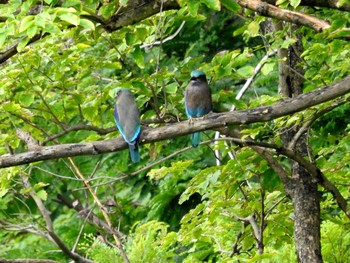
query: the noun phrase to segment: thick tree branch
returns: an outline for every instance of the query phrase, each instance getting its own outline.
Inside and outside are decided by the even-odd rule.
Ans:
[[[260,15],[275,18],[279,20],[285,21],[309,27],[313,29],[318,32],[324,31],[324,30],[329,28],[330,24],[313,16],[306,14],[285,9],[280,8],[262,1],[258,0],[236,0],[237,3],[243,7],[253,10],[260,14]]]
[[[105,26],[106,30],[110,31],[114,31],[119,29],[125,26],[133,24],[149,17],[160,12],[161,0],[129,0],[126,7],[120,10],[113,16],[107,22]],[[174,0],[168,0],[163,2],[162,7],[162,11],[173,9],[178,9],[179,7],[178,3]]]
[[[202,120],[196,120],[193,124],[189,125],[187,121],[155,128],[143,127],[140,140],[141,144],[149,143],[189,134],[198,131],[221,128],[231,124],[245,124],[269,121],[284,116],[299,112],[312,106],[337,98],[350,92],[350,75],[342,80],[334,84],[315,90],[311,92],[302,94],[294,98],[282,100],[272,105],[268,106],[258,107],[253,109],[238,111],[215,114],[211,114]],[[108,153],[128,148],[127,145],[121,137],[103,141],[89,142],[70,144],[65,144],[43,147],[39,150],[25,152],[13,155],[3,155],[0,159],[0,168],[13,166],[35,162],[45,160],[82,155],[91,155]]]
[[[321,7],[332,8],[344,11],[350,11],[350,3],[345,3],[341,6],[339,6],[339,1],[337,0],[302,0],[300,4],[301,6],[316,7]],[[276,5],[277,0],[267,0],[263,2],[268,2],[269,4]]]
[[[18,45],[20,41],[18,41],[18,42],[12,45],[7,49],[4,51],[0,51],[0,64],[4,63],[6,61],[10,58],[18,53],[17,48]],[[29,40],[28,45],[37,41],[46,36],[48,34],[41,35],[43,34],[38,34]]]

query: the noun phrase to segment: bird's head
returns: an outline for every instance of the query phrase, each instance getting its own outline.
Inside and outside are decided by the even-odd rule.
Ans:
[[[116,92],[115,99],[118,99],[121,95],[123,93],[130,92],[128,89],[124,88],[119,88]]]
[[[191,72],[191,78],[199,78],[201,76],[206,76],[204,72],[200,70],[195,70]]]
[[[195,70],[191,72],[191,79],[189,80],[198,80],[198,79],[206,81],[206,75],[203,71],[199,70]]]

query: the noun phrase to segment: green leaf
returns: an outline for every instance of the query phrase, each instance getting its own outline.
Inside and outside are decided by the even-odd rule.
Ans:
[[[141,41],[143,41],[147,38],[148,34],[148,31],[144,28],[137,28],[136,31],[137,38]]]
[[[19,101],[22,105],[27,107],[31,105],[33,103],[34,99],[34,94],[32,93],[21,93],[19,96]]]
[[[197,16],[199,7],[199,1],[195,0],[191,0],[187,3],[188,5],[188,10],[191,16],[193,17]]]
[[[7,33],[4,29],[0,29],[0,47],[2,47],[5,42],[7,37]]]
[[[250,66],[244,66],[240,68],[236,71],[236,72],[244,78],[248,78],[252,76],[254,72],[254,67]]]
[[[36,192],[36,196],[38,196],[41,200],[46,201],[47,199],[47,193],[46,191],[42,189],[43,190],[38,190],[40,191]]]
[[[34,20],[33,22],[34,16],[29,15],[31,16],[29,16],[25,17],[21,22],[19,29],[19,33],[20,32],[26,31],[29,27],[34,26]]]
[[[178,88],[178,84],[174,82],[175,83],[172,83],[166,86],[166,93],[172,94],[176,94]]]
[[[27,35],[29,38],[33,38],[37,33],[37,31],[38,27],[35,25],[31,26],[30,26],[27,31]]]
[[[276,63],[271,62],[269,63],[265,63],[262,68],[261,70],[262,74],[266,76],[272,72],[273,72],[275,64]]]
[[[120,6],[124,6],[123,7],[127,6],[127,4],[128,0],[119,0],[119,2]]]
[[[290,0],[290,2],[291,6],[295,8],[300,5],[301,1],[302,0]]]
[[[205,4],[208,8],[218,11],[220,11],[221,7],[220,0],[201,0],[201,2]]]
[[[141,50],[139,46],[136,46],[134,49],[134,51],[132,55],[133,55],[134,60],[136,63],[140,68],[144,68],[145,64],[144,58],[144,54],[142,50]]]
[[[36,25],[42,28],[45,28],[46,24],[52,23],[51,19],[51,15],[44,10],[43,12],[35,16],[35,21]]]
[[[95,30],[95,25],[94,23],[87,19],[81,18],[79,22],[80,26],[81,26],[87,29]]]
[[[295,38],[286,38],[288,39],[284,40],[281,46],[281,48],[287,48],[293,44],[297,41]]]
[[[60,19],[76,26],[78,26],[80,24],[80,20],[79,16],[76,15],[72,13],[66,13],[59,15],[59,17]]]
[[[241,6],[234,1],[230,0],[221,0],[221,4],[228,10],[232,12],[237,14],[240,13],[241,9]]]
[[[17,46],[17,50],[18,52],[22,52],[27,45],[30,39],[26,37],[27,38],[22,39],[18,44]]]
[[[259,35],[260,28],[258,23],[254,21],[250,23],[249,24],[247,28],[247,31],[246,31],[250,37],[255,37]]]

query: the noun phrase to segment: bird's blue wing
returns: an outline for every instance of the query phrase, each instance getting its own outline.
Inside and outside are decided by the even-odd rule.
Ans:
[[[119,131],[125,140],[125,135],[124,135],[122,126],[121,125],[118,112],[117,105],[115,105],[114,110],[114,117],[117,127]]]

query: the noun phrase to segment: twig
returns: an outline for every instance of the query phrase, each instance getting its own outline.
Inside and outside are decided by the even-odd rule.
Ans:
[[[180,26],[176,31],[176,32],[169,36],[163,39],[159,40],[157,40],[149,44],[143,44],[139,47],[142,48],[152,48],[153,46],[160,45],[163,43],[164,43],[173,39],[180,33],[184,26],[186,22],[184,21],[183,21]]]
[[[281,198],[275,203],[271,206],[265,214],[265,218],[267,218],[267,217],[273,210],[274,208],[275,210],[275,206],[276,207],[288,196],[284,196]]]
[[[122,176],[103,183],[101,183],[94,185],[89,186],[93,188],[113,183],[117,181],[119,181],[129,177],[134,176],[155,166],[165,161],[174,157],[175,156],[193,148],[192,146],[188,146],[188,147],[183,148],[153,163],[147,165],[136,171],[129,174],[125,174]],[[209,144],[213,142],[213,140],[209,140],[207,141],[202,142],[199,144],[204,145]],[[83,188],[78,188],[74,190],[82,190],[87,188],[85,187]]]
[[[276,172],[280,177],[284,184],[287,185],[290,180],[288,173],[285,170],[273,157],[271,152],[267,151],[265,148],[273,149],[279,154],[283,155],[296,162],[300,164],[303,168],[307,170],[310,175],[321,185],[332,194],[339,207],[342,209],[346,216],[350,219],[350,212],[348,209],[347,201],[346,200],[332,182],[330,182],[314,163],[310,162],[299,155],[293,151],[278,145],[262,142],[249,141],[245,140],[245,141],[235,138],[222,138],[224,139],[231,140],[237,143],[237,144],[250,147],[262,156]]]
[[[29,190],[29,194],[32,198],[36,204],[44,220],[46,225],[46,229],[50,237],[54,242],[61,250],[62,252],[70,258],[77,262],[86,263],[91,263],[93,262],[87,259],[86,259],[78,254],[75,253],[70,251],[70,250],[59,237],[55,232],[54,230],[52,221],[50,217],[50,213],[46,208],[44,204],[41,199],[37,196],[33,190]],[[22,179],[24,188],[29,189],[33,188],[32,187],[30,183],[28,176],[24,175],[21,175]]]
[[[257,243],[257,247],[259,251],[259,254],[262,254],[263,247],[262,240],[263,240],[262,237],[263,236],[255,219],[254,215],[250,215],[250,216],[243,218],[238,216],[234,216],[235,219],[240,221],[248,223],[252,226],[255,239]]]
[[[312,124],[313,122],[326,113],[331,111],[339,106],[340,106],[346,103],[348,101],[341,99],[342,100],[337,99],[334,104],[328,107],[317,112],[307,121],[303,124],[295,134],[289,143],[287,147],[287,149],[292,150],[294,149],[295,145],[299,139],[309,128]]]
[[[254,74],[249,78],[247,80],[244,85],[240,90],[236,96],[235,98],[236,100],[240,100],[251,84],[256,76],[260,71],[263,67],[268,58],[272,57],[273,56],[277,53],[277,50],[274,50],[269,53],[266,54],[260,61],[254,69]],[[234,104],[231,108],[231,112],[235,110],[235,106]]]
[[[217,238],[213,235],[206,234],[202,234],[202,236],[206,236],[212,238],[215,242],[218,248],[220,253],[229,254],[231,254],[231,252],[223,249],[220,244]]]
[[[72,158],[69,157],[68,159],[76,173],[80,178],[84,180],[83,183],[85,187],[87,187],[88,190],[92,196],[94,200],[98,206],[104,217],[108,225],[113,230],[113,226],[108,215],[105,210],[104,207],[95,193],[92,189],[89,184],[85,179],[83,175],[72,159]],[[119,237],[113,233],[112,235],[116,243],[116,245],[121,255],[124,260],[124,262],[129,263],[129,260],[122,246],[122,243]]]
[[[104,221],[99,218],[92,210],[88,208],[84,208],[80,201],[76,199],[76,200],[73,201],[66,197],[62,195],[58,195],[58,199],[57,201],[78,212],[78,215],[86,220],[88,219],[90,224],[95,225],[107,232],[108,234],[112,235],[116,235],[121,239],[126,237],[123,233],[118,231],[114,228],[112,228]]]

